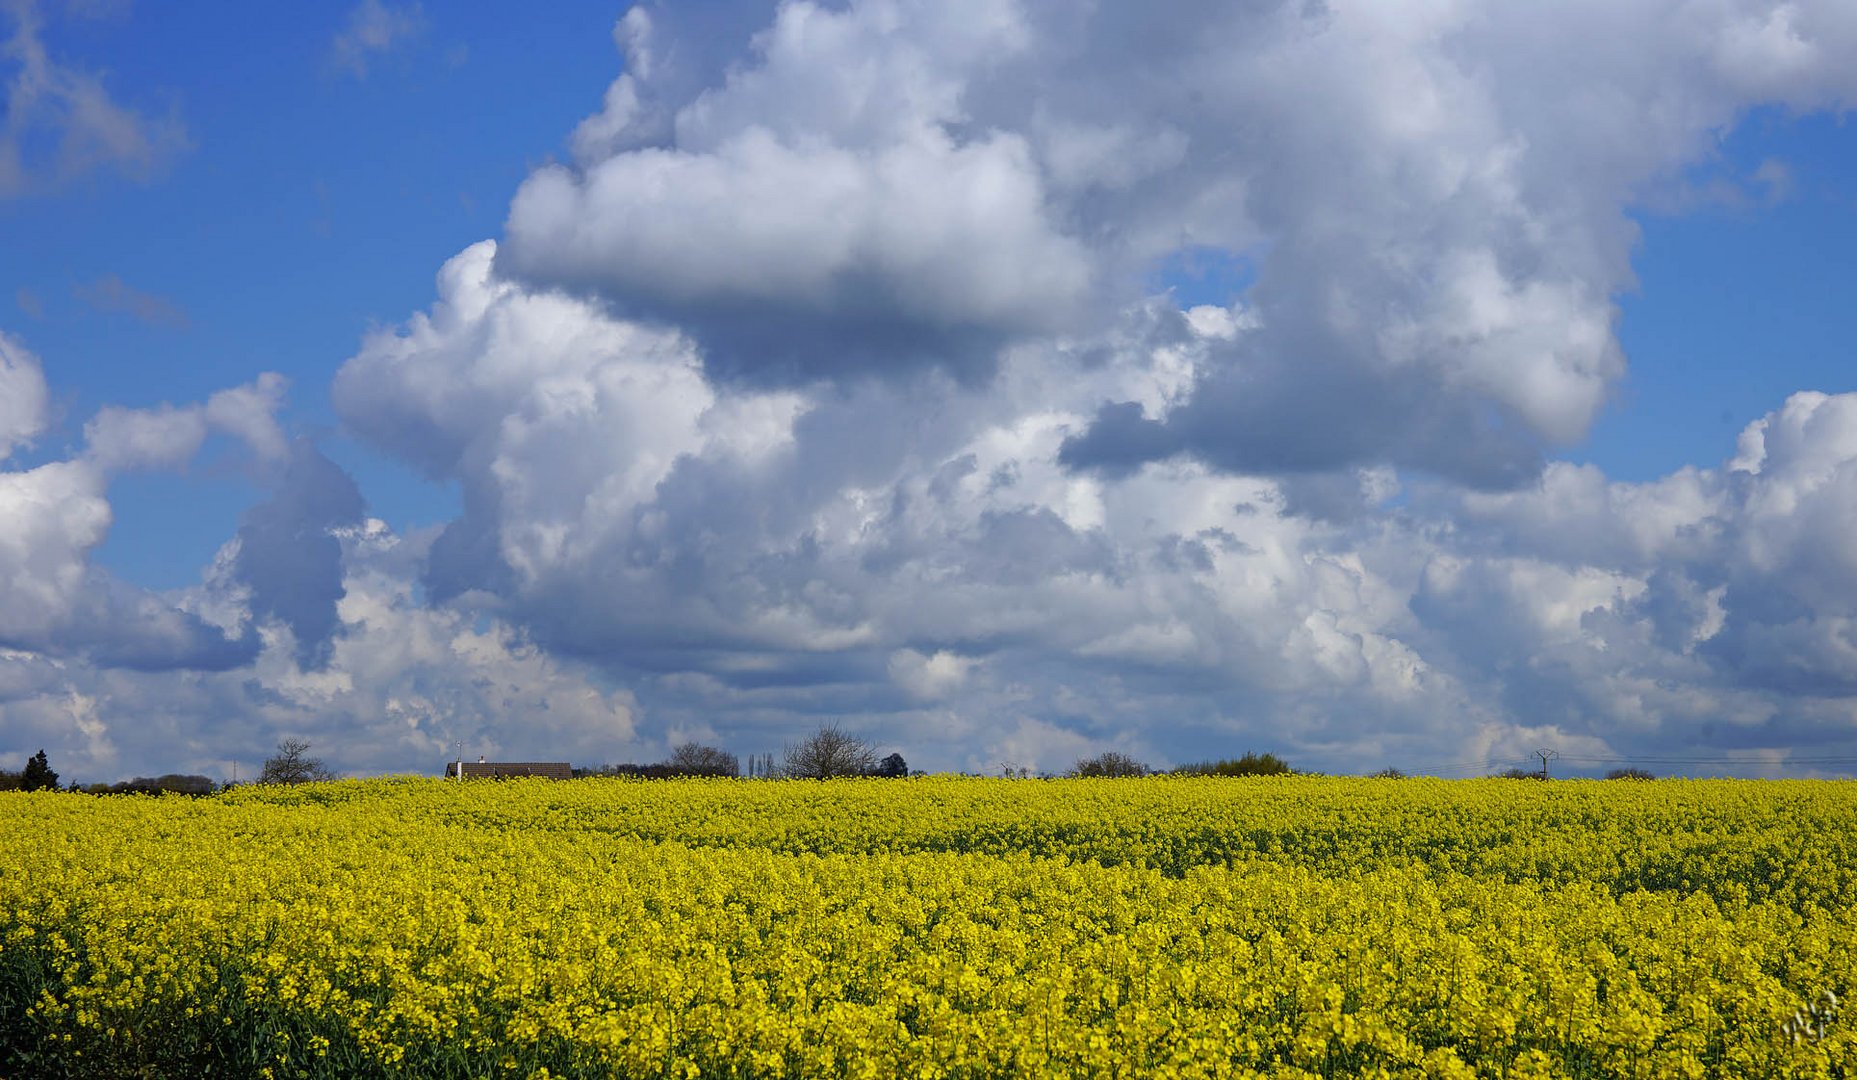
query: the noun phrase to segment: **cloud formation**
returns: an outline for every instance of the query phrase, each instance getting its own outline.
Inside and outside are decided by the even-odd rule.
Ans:
[[[677,323],[702,340],[713,368],[748,378],[781,382],[936,364],[961,372],[991,372],[987,352],[1014,335],[1061,326],[1083,304],[1091,285],[1088,251],[1051,216],[1032,145],[1010,130],[959,135],[962,84],[1027,46],[1025,25],[1010,7],[991,3],[863,5],[835,12],[807,4],[784,5],[755,43],[759,61],[678,110],[669,142],[612,152],[642,117],[635,87],[651,78],[649,16],[637,8],[620,26],[634,66],[609,95],[609,112],[579,129],[583,168],[550,167],[530,176],[512,203],[501,260],[518,276],[597,292],[630,314]]]
[[[670,12],[635,7],[615,30],[628,67],[575,136],[576,164],[539,169],[513,200],[498,268],[508,276],[597,295],[621,315],[676,326],[695,338],[715,376],[793,386],[817,378],[907,376],[924,365],[979,379],[993,372],[1001,349],[1029,336],[1099,334],[1104,316],[1132,304],[1156,268],[1193,254],[1243,258],[1257,268],[1244,300],[1255,325],[1207,358],[1190,395],[1164,413],[1129,412],[1129,401],[1103,402],[1099,423],[1072,444],[1067,463],[1115,470],[1182,453],[1227,471],[1281,473],[1390,463],[1493,489],[1528,484],[1548,448],[1578,441],[1625,368],[1614,333],[1616,294],[1632,285],[1630,205],[1711,155],[1715,137],[1750,107],[1835,108],[1857,90],[1847,64],[1852,18],[1837,2],[1726,5],[1655,0],[1545,14],[1508,5],[1196,4],[1166,20],[1100,7],[1081,12],[993,2],[958,4],[876,0],[841,7],[783,3],[740,61],[693,85]]]
[[[575,666],[553,660],[504,624],[422,606],[415,596],[407,564],[417,562],[424,540],[395,536],[376,520],[339,532],[344,572],[336,633],[322,667],[308,672],[299,665],[300,647],[283,623],[261,619],[252,656],[235,669],[175,675],[71,660],[49,661],[38,653],[0,650],[0,759],[21,757],[44,745],[65,775],[89,780],[171,771],[250,779],[281,738],[309,738],[315,754],[342,773],[435,772],[456,752],[520,759],[566,756],[579,763],[638,757],[632,741],[635,704],[627,692],[597,685]],[[238,581],[234,542],[179,601],[231,636],[252,623],[248,589]]]
[[[370,64],[406,41],[422,33],[426,24],[420,4],[390,5],[377,0],[362,0],[349,14],[343,29],[330,44],[330,63],[335,70],[363,80],[367,77]]]
[[[1264,742],[1335,769],[1524,757],[1543,738],[1578,756],[1640,755],[1675,742],[1727,752],[1849,738],[1857,691],[1836,681],[1839,634],[1857,609],[1857,571],[1837,554],[1851,515],[1841,502],[1857,399],[1800,394],[1747,432],[1732,463],[1641,485],[1613,483],[1592,467],[1551,464],[1537,485],[1501,494],[1424,481],[1406,491],[1392,472],[1362,470],[1311,492],[1300,481],[1230,475],[1187,460],[1145,465],[1112,478],[1066,469],[1062,450],[1106,396],[1164,406],[1204,357],[1239,334],[1242,311],[1140,309],[1079,368],[1076,347],[1020,346],[985,388],[924,374],[911,383],[778,392],[709,379],[690,341],[610,317],[596,305],[500,280],[491,245],[477,245],[445,267],[434,312],[374,337],[337,377],[337,406],[357,433],[464,487],[467,513],[434,542],[424,570],[429,593],[457,609],[495,612],[557,655],[581,657],[637,690],[650,737],[692,732],[766,750],[817,719],[848,717],[930,765],[991,769],[999,760],[1052,769],[1078,748],[1122,748],[1167,761]]]
[[[1541,737],[1599,756],[1694,740],[1737,753],[1851,712],[1833,646],[1846,610],[1775,603],[1802,588],[1823,605],[1848,567],[1810,545],[1776,562],[1746,468],[1691,469],[1649,486],[1543,459],[1581,436],[1623,371],[1613,298],[1631,284],[1632,206],[1710,157],[1716,136],[1751,106],[1837,107],[1853,90],[1843,56],[1857,23],[1834,3],[1711,5],[1649,0],[1548,18],[1509,6],[1201,5],[1166,23],[1107,7],[1076,18],[1009,4],[882,3],[781,5],[764,28],[696,40],[674,10],[636,7],[615,28],[627,68],[574,136],[575,163],[538,169],[513,201],[505,238],[452,260],[432,312],[370,339],[337,378],[336,405],[355,432],[465,490],[465,514],[433,545],[425,580],[434,598],[510,618],[555,653],[584,657],[637,688],[653,730],[784,732],[811,716],[854,717],[900,742],[936,734],[940,764],[1065,764],[1051,755],[1107,745],[1166,758],[1265,732],[1333,766],[1525,753]],[[1240,260],[1257,273],[1229,307],[1180,308],[1149,288],[1156,268],[1199,256]],[[1798,441],[1824,453],[1842,419],[1824,419]],[[1827,522],[1841,512],[1830,491],[1812,490]],[[1767,421],[1789,431],[1798,397]],[[749,42],[730,64],[716,42]]]
[[[333,636],[340,623],[338,606],[344,595],[342,553],[338,532],[362,525],[365,504],[352,478],[308,443],[299,442],[272,497],[249,510],[238,532],[234,562],[236,577],[244,586],[253,618],[277,620],[292,633],[298,666],[307,672],[326,668],[333,653]]]
[[[7,0],[0,4],[0,25],[10,24],[11,35],[0,42],[0,78],[6,82],[4,119],[0,121],[0,199],[47,191],[93,171],[109,166],[139,180],[151,175],[187,145],[185,127],[174,113],[154,118],[114,100],[99,77],[52,56],[43,41],[44,12],[39,0]],[[84,5],[72,5],[74,15],[89,14]]]
[[[276,418],[287,384],[268,373],[251,383],[217,392],[204,403],[139,410],[107,406],[84,423],[82,450],[67,459],[0,471],[0,761],[48,747],[66,773],[90,780],[178,771],[225,776],[236,759],[248,778],[281,737],[309,736],[330,764],[348,771],[432,770],[458,745],[474,754],[569,755],[579,761],[633,758],[635,703],[628,691],[592,682],[584,668],[544,654],[519,629],[471,611],[425,608],[415,593],[431,535],[401,538],[364,516],[353,481],[308,442],[289,443]],[[251,478],[270,490],[191,588],[155,592],[121,581],[89,561],[112,525],[109,486],[142,471],[186,469],[214,434],[240,440]],[[0,334],[0,457],[45,431],[48,395],[39,360],[17,340]]]
[[[4,461],[19,446],[30,440],[44,428],[48,404],[48,393],[38,358],[16,339],[0,331],[0,461]]]
[[[73,295],[95,311],[106,314],[126,314],[148,325],[176,329],[186,329],[190,321],[185,311],[166,298],[134,288],[113,273],[102,276],[94,282],[73,286]]]
[[[281,387],[260,382],[185,408],[99,412],[79,458],[3,476],[20,487],[15,589],[69,581],[48,603],[98,597],[82,558],[108,521],[100,476],[187,460],[206,431],[236,433],[264,459],[270,491],[195,590],[161,602],[247,650],[245,665],[178,686],[40,626],[17,628],[0,679],[9,725],[66,730],[93,762],[122,760],[125,714],[255,716],[252,738],[301,733],[349,768],[435,768],[454,738],[528,756],[651,759],[685,737],[766,753],[829,719],[931,768],[1055,770],[1105,748],[1164,763],[1266,748],[1306,767],[1494,770],[1548,744],[1587,769],[1675,752],[1793,775],[1856,752],[1857,395],[1793,394],[1709,462],[1630,484],[1551,456],[1581,438],[1623,374],[1615,298],[1632,284],[1633,207],[1668,201],[1749,109],[1841,109],[1857,95],[1857,14],[1835,0],[1635,0],[1538,10],[1510,4],[1189,3],[1164,21],[1124,4],[1074,11],[1008,3],[860,0],[847,4],[639,6],[614,28],[626,67],[570,138],[572,162],[537,168],[514,197],[503,238],[470,246],[442,267],[432,307],[370,334],[337,374],[331,397],[348,432],[462,494],[462,514],[432,535],[395,536],[367,518],[360,491],[311,445],[290,443],[272,418]],[[25,445],[45,424],[37,364],[0,338],[0,446]],[[1185,307],[1167,278],[1189,262],[1236,269],[1227,302]]]
[[[245,434],[267,430],[282,381],[269,375],[252,384],[215,397],[210,405],[134,410],[111,406],[101,410],[85,424],[82,453],[28,468],[0,470],[0,646],[103,666],[163,671],[179,668],[217,670],[244,665],[257,651],[250,635],[226,634],[169,598],[126,583],[91,565],[90,554],[104,539],[113,521],[107,490],[113,478],[138,470],[174,470],[191,462],[212,429]],[[9,450],[38,434],[45,425],[47,392],[38,358],[17,341],[0,334],[0,450]],[[261,436],[252,444],[262,457],[265,444]]]

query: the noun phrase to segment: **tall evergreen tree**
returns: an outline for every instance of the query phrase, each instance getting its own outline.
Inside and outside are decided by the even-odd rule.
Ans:
[[[21,775],[20,789],[25,791],[44,790],[53,790],[57,788],[59,776],[50,767],[45,749],[41,749],[29,759]]]

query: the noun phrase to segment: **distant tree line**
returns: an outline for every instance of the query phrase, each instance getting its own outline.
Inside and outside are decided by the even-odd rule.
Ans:
[[[156,778],[140,777],[112,784],[98,783],[80,787],[74,782],[64,790],[94,794],[157,794],[170,791],[188,795],[207,795],[219,790],[219,785],[209,777],[196,775],[166,774]],[[59,790],[59,775],[50,765],[46,751],[42,749],[28,759],[21,771],[0,770],[0,791]]]
[[[80,790],[92,794],[139,794],[156,795],[172,793],[195,797],[211,795],[223,789],[223,785],[207,776],[196,774],[164,774],[158,777],[136,777],[130,780],[109,784],[99,783],[86,785]]]
[[[901,778],[912,774],[900,752],[879,758],[874,743],[827,724],[806,739],[787,747],[779,764],[771,754],[752,758],[750,776],[806,779],[853,777]],[[647,764],[626,763],[573,769],[575,777],[620,776],[653,779],[688,777],[740,777],[743,771],[738,756],[711,745],[687,742],[676,747],[665,761]],[[289,737],[279,742],[277,754],[265,760],[257,784],[293,784],[330,781],[337,775],[320,759],[309,755],[310,742]],[[178,794],[199,797],[231,787],[203,775],[172,773],[111,783],[71,784],[67,790],[95,794]],[[1231,777],[1287,775],[1296,771],[1276,754],[1247,752],[1242,757],[1185,764],[1167,771],[1172,775]],[[1111,751],[1076,761],[1065,777],[1140,777],[1158,772],[1126,752]],[[59,777],[42,748],[18,771],[0,769],[0,791],[58,790]],[[1639,767],[1611,769],[1606,780],[1655,781],[1656,775]],[[1542,772],[1517,767],[1494,774],[1492,778],[1546,780]],[[1407,774],[1391,766],[1371,775],[1376,779],[1405,779]],[[1029,771],[1017,768],[1016,775],[1027,776]]]
[[[908,764],[899,752],[879,758],[875,744],[828,724],[801,742],[787,746],[778,765],[771,755],[753,760],[752,776],[806,779],[825,779],[847,777],[908,777]],[[574,769],[575,777],[619,776],[652,779],[688,777],[740,777],[742,773],[740,758],[717,747],[687,742],[675,748],[667,760],[648,764],[627,763]]]
[[[1238,758],[1205,761],[1181,765],[1167,771],[1172,775],[1230,777],[1285,775],[1295,772],[1287,762],[1271,753],[1248,752]],[[1158,771],[1130,755],[1115,750],[1077,761],[1065,775],[1073,777],[1136,777],[1154,774]]]
[[[1634,767],[1615,769],[1607,773],[1605,779],[1610,780],[1626,780],[1647,781],[1656,779],[1654,773]],[[1545,775],[1541,770],[1513,767],[1492,775],[1492,778],[1506,779],[1549,780],[1549,776]]]
[[[101,795],[144,794],[156,795],[172,793],[196,797],[210,795],[230,787],[204,775],[169,773],[154,777],[141,776],[113,783],[93,783],[81,787],[74,782],[64,790]],[[337,775],[318,758],[309,756],[310,742],[293,738],[280,741],[277,755],[266,759],[257,783],[292,784],[335,780]],[[16,790],[29,791],[58,789],[59,776],[50,766],[46,752],[42,749],[29,758],[21,772],[0,770],[0,791]]]
[[[1208,776],[1231,777],[1288,775],[1296,772],[1288,762],[1274,754],[1247,752],[1243,757],[1179,765],[1166,772],[1178,776]],[[1064,775],[1071,777],[1131,777],[1160,773],[1129,754],[1111,751],[1077,761]],[[1605,774],[1607,780],[1656,780],[1655,774],[1640,768],[1617,768]],[[1541,770],[1516,767],[1492,775],[1493,779],[1549,780]],[[1388,767],[1372,774],[1372,779],[1405,779],[1407,774],[1396,768]]]
[[[573,769],[576,778],[605,776],[614,776],[659,779],[686,777],[738,777],[741,771],[739,759],[733,754],[716,747],[691,742],[678,745],[667,760],[648,764],[626,763]]]
[[[1247,752],[1240,758],[1198,763],[1180,766],[1173,770],[1174,774],[1231,777],[1285,775],[1294,771],[1288,763],[1274,754]]]
[[[1655,775],[1645,770],[1637,768],[1623,768],[1611,770],[1605,778],[1611,780],[1656,780]]]

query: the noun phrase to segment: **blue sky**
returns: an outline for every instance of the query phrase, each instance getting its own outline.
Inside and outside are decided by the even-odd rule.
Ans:
[[[1591,768],[1681,755],[1699,770],[1785,776],[1857,771],[1857,568],[1838,551],[1857,515],[1852,336],[1857,240],[1857,20],[1836,3],[1704,5],[1662,0],[1550,13],[1334,4],[1325,13],[1201,3],[1167,27],[1115,12],[1078,19],[1005,2],[551,6],[541,19],[489,5],[273,8],[10,0],[0,6],[8,110],[0,157],[0,313],[20,430],[0,429],[12,536],[0,535],[0,645],[0,756],[47,747],[85,779],[224,768],[287,735],[311,738],[349,772],[423,771],[455,741],[498,753],[648,761],[689,738],[765,753],[825,722],[845,723],[924,766],[988,771],[1002,759],[1054,770],[1108,748],[1164,764],[1262,748],[1336,772],[1507,760],[1547,744]]]
[[[17,256],[8,260],[9,301],[25,288],[46,307],[43,319],[8,312],[44,353],[72,358],[56,381],[74,426],[104,402],[136,407],[197,397],[263,369],[284,372],[296,383],[289,412],[305,431],[327,430],[350,468],[382,470],[381,512],[395,520],[436,521],[453,504],[342,443],[327,401],[327,383],[367,326],[396,321],[429,297],[436,264],[469,243],[495,233],[503,210],[528,165],[560,153],[561,129],[594,104],[613,67],[610,5],[561,5],[545,24],[517,33],[486,11],[459,10],[438,26],[426,23],[369,63],[365,78],[337,65],[334,43],[352,15],[339,7],[236,12],[224,5],[193,4],[160,11],[129,8],[111,18],[58,18],[46,29],[47,46],[100,74],[110,89],[155,113],[174,108],[186,126],[187,148],[173,154],[150,183],[92,173],[50,197],[11,201],[4,209]],[[233,529],[252,492],[165,476],[118,492],[118,516],[146,514],[147,529],[121,529],[99,554],[101,562],[143,584],[167,588],[196,580],[200,565]],[[71,289],[111,273],[183,311],[186,327],[151,326],[129,314],[99,317]],[[197,513],[178,515],[162,509],[184,499]]]
[[[1631,360],[1631,371],[1588,442],[1567,449],[1568,457],[1593,462],[1619,478],[1648,479],[1687,464],[1709,464],[1742,428],[1795,389],[1815,389],[1838,394],[1857,388],[1849,341],[1852,268],[1847,253],[1857,246],[1857,129],[1830,114],[1797,117],[1772,111],[1754,115],[1725,136],[1720,158],[1695,171],[1701,184],[1717,176],[1751,177],[1768,161],[1784,164],[1785,186],[1769,193],[1757,186],[1741,198],[1678,212],[1638,211],[1643,236],[1633,259],[1640,287],[1622,297],[1620,336]]]

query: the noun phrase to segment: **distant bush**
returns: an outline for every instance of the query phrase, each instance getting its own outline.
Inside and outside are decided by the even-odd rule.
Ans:
[[[1148,765],[1126,754],[1112,751],[1093,757],[1080,760],[1071,768],[1070,775],[1078,777],[1133,777],[1146,775],[1150,771]]]
[[[1380,779],[1403,779],[1407,778],[1407,774],[1397,768],[1389,767],[1372,774],[1369,778]]]
[[[1546,778],[1539,772],[1520,768],[1510,768],[1500,773],[1494,774],[1492,778],[1527,780],[1542,780]]]
[[[688,775],[670,763],[657,763],[645,764],[623,763],[574,768],[572,772],[573,778],[612,777],[626,777],[646,779],[669,779]]]
[[[207,776],[195,774],[165,774],[159,777],[139,777],[111,784],[92,784],[82,789],[89,794],[142,794],[157,795],[168,792],[198,797],[212,794],[219,789],[219,785]]]
[[[1656,779],[1655,775],[1647,771],[1636,768],[1614,769],[1606,774],[1606,780],[1640,780],[1647,781]]]
[[[1294,771],[1287,762],[1271,753],[1259,754],[1248,752],[1240,758],[1183,765],[1173,770],[1176,775],[1196,775],[1229,777],[1279,775],[1288,774]]]
[[[697,776],[738,777],[741,773],[739,758],[716,747],[691,743],[686,743],[674,749],[671,756],[664,764],[677,771],[675,775]]]

